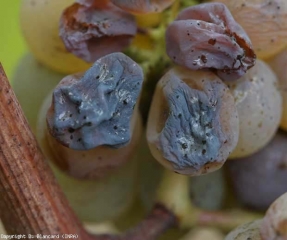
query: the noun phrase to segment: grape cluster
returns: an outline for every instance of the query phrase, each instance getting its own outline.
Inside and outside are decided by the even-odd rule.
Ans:
[[[143,208],[150,209],[157,196],[157,189],[163,176],[161,167],[157,162],[173,172],[192,177],[187,193],[189,201],[199,208],[217,210],[223,207],[226,190],[223,171],[217,171],[230,159],[226,165],[227,175],[239,203],[254,209],[266,210],[272,202],[286,191],[286,133],[278,132],[278,128],[287,129],[287,88],[286,69],[287,57],[286,24],[287,4],[282,0],[224,1],[205,3],[189,0],[101,0],[49,0],[23,1],[21,11],[21,27],[32,54],[25,58],[19,66],[13,82],[15,91],[45,154],[49,160],[58,180],[76,213],[83,221],[100,221],[118,219],[134,204],[136,196],[142,201]],[[285,238],[287,225],[282,225],[286,216],[278,212],[277,205],[286,207],[286,195],[270,206],[265,218],[242,226],[230,233],[225,239],[260,239],[259,235],[269,239],[279,232]],[[192,232],[183,239],[197,239],[197,235],[223,237],[212,228],[200,233]],[[266,25],[261,28],[258,24],[262,22]],[[218,186],[212,187],[211,180]],[[265,227],[271,222],[273,227]]]

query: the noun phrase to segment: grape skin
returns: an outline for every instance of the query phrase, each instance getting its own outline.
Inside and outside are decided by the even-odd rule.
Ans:
[[[82,221],[99,222],[114,219],[125,213],[132,203],[135,196],[136,181],[137,175],[137,167],[138,163],[133,159],[108,175],[104,176],[100,180],[77,179],[68,175],[53,163],[54,154],[56,149],[52,149],[46,136],[47,133],[46,128],[45,114],[51,101],[51,97],[47,97],[40,111],[39,116],[37,130],[37,139],[44,154],[48,160],[57,180],[59,183],[71,206],[78,216]],[[78,160],[83,161],[83,159],[87,159],[87,156],[82,156],[82,154],[87,154],[87,150],[85,153],[75,153],[75,151],[71,154]],[[121,156],[119,153],[117,157]],[[61,146],[59,143],[57,146]],[[85,164],[81,164],[83,167]],[[79,167],[78,170],[82,170]]]
[[[171,5],[176,0],[111,0],[113,3],[114,4],[119,7],[126,11],[133,13],[139,14],[140,13],[145,13],[160,12]]]
[[[287,2],[284,0],[252,0],[254,1],[246,0],[216,0],[216,2],[222,2],[228,7],[232,14],[234,18],[244,29],[247,33],[251,40],[253,44],[255,52],[258,58],[263,59],[267,59],[273,56],[283,50],[287,45],[286,36],[287,38]]]
[[[69,52],[68,52],[59,36],[59,21],[62,11],[75,1],[71,0],[22,0],[20,12],[20,26],[29,49],[38,61],[55,71],[60,73],[69,74],[82,71],[88,68],[90,65],[79,59]]]
[[[261,240],[261,238],[260,231],[259,231],[262,220],[258,220],[256,221],[242,225],[237,228],[231,232],[226,236],[225,240]],[[270,240],[272,239],[267,239]]]
[[[286,240],[287,238],[287,193],[285,193],[276,200],[269,208],[262,222],[260,230],[261,236],[262,236],[262,240]]]
[[[235,193],[237,199],[246,206],[255,209],[265,211],[275,199],[287,191],[287,158],[286,160],[287,152],[287,135],[281,132],[278,132],[269,144],[258,152],[248,157],[226,162],[228,171]]]
[[[108,1],[100,2],[95,1],[93,5],[89,7],[76,3],[67,8],[63,13],[60,20],[60,30],[59,34],[68,50],[78,57],[88,62],[93,62],[101,57],[111,53],[121,51],[128,46],[135,35],[137,30],[136,22],[134,16],[118,8]]]
[[[286,66],[287,62],[287,50],[284,50],[273,58],[268,60],[268,63],[277,75],[279,81],[280,89],[283,101],[282,117],[281,120],[280,127],[286,131],[287,131],[287,76],[287,70]]]
[[[12,86],[14,91],[27,119],[33,133],[35,133],[36,129],[38,113],[45,98],[60,81],[64,77],[61,73],[54,72],[44,66],[40,63],[30,54],[25,54],[19,61],[12,78]]]
[[[255,64],[256,57],[252,49],[251,43],[245,31],[235,21],[226,6],[220,3],[207,3],[190,7],[181,11],[176,19],[168,28],[166,32],[166,50],[168,55],[175,63],[193,70],[203,69],[212,70],[223,80],[236,80],[245,74],[247,70]]]
[[[101,179],[106,176],[113,175],[115,171],[123,165],[128,164],[137,150],[137,149],[142,132],[142,125],[138,110],[136,109],[133,117],[131,121],[131,127],[132,137],[130,142],[127,146],[117,149],[106,146],[100,146],[90,150],[74,150],[66,147],[59,143],[55,138],[51,136],[47,129],[45,118],[48,109],[51,103],[51,94],[45,101],[39,114],[37,132],[42,133],[41,141],[45,141],[46,146],[49,150],[49,159],[53,161],[62,171],[69,175],[79,179]]]
[[[164,75],[158,83],[156,89],[149,114],[147,129],[147,137],[151,152],[156,159],[167,168],[179,173],[194,176],[214,171],[220,168],[236,145],[237,144],[239,127],[238,120],[233,98],[224,83],[212,73],[208,72],[194,71],[181,68],[174,68]]]
[[[238,112],[240,129],[239,140],[235,150],[231,153],[230,158],[246,157],[258,151],[266,145],[267,145],[277,131],[280,122],[282,111],[282,98],[278,86],[277,77],[268,65],[261,60],[257,60],[256,65],[252,68],[241,78],[237,82],[227,83],[234,97],[236,106]]]
[[[115,148],[119,148],[127,145],[130,141],[131,135],[130,124],[137,101],[140,93],[143,80],[143,73],[141,67],[130,58],[121,53],[112,53],[97,60],[91,68],[83,74],[70,75],[63,79],[54,91],[52,104],[47,114],[47,121],[51,135],[55,137],[61,144],[75,150],[89,150],[104,145]]]

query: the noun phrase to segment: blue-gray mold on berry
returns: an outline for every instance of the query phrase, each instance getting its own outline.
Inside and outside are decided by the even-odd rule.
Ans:
[[[53,96],[52,105],[47,114],[47,120],[50,133],[63,145],[76,150],[86,150],[94,148],[98,146],[105,145],[116,148],[122,147],[126,145],[130,142],[131,136],[130,125],[136,103],[141,90],[143,79],[143,74],[142,70],[133,60],[121,53],[112,53],[96,61],[92,67],[82,76],[78,75],[71,75],[63,79],[54,91]]]
[[[163,152],[163,156],[175,165],[176,169],[193,168],[197,171],[205,164],[217,161],[217,155],[224,141],[222,136],[219,122],[218,105],[220,105],[220,99],[219,101],[213,96],[208,96],[204,93],[198,90],[189,88],[187,84],[178,79],[181,82],[175,87],[171,81],[165,86],[163,91],[167,93],[166,97],[169,104],[170,113],[163,129],[160,135],[160,147]]]
[[[239,125],[233,98],[226,85],[218,78],[214,74],[206,72],[197,72],[184,69],[170,70],[159,82],[152,105],[149,118],[147,135],[152,152],[155,157],[166,166],[174,171],[179,173],[193,176],[211,172],[221,167],[229,155],[236,145],[238,138]],[[166,102],[166,105],[156,110],[157,106],[156,101]],[[158,97],[162,99],[155,99]]]

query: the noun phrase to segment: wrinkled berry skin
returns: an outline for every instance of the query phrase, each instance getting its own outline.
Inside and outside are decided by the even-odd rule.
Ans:
[[[252,48],[251,41],[242,27],[236,23],[231,14],[225,5],[221,3],[206,3],[190,7],[180,12],[177,18],[168,28],[166,32],[166,50],[168,55],[176,64],[181,65],[193,70],[203,69],[212,70],[223,80],[236,80],[245,74],[247,70],[251,68],[255,63],[256,56]]]
[[[239,124],[233,98],[227,87],[217,76],[210,72],[196,71],[180,68],[175,68],[166,73],[158,83],[151,107],[149,115],[147,130],[147,137],[151,151],[154,157],[169,169],[179,173],[194,176],[214,171],[220,168],[236,145],[238,138]]]
[[[134,16],[120,9],[108,1],[94,1],[93,4],[89,1],[80,1],[83,5],[76,3],[65,9],[60,20],[60,29],[59,33],[68,51],[87,62],[93,62],[101,57],[111,53],[121,51],[129,45],[136,33],[137,29],[136,22]]]
[[[54,91],[52,105],[48,111],[47,118],[50,133],[63,145],[76,150],[86,150],[94,148],[101,145],[106,145],[117,148],[124,146],[129,143],[131,137],[130,124],[136,103],[140,93],[143,80],[143,73],[141,69],[133,60],[121,53],[113,53],[98,60],[83,76],[79,75],[70,75],[63,79]]]

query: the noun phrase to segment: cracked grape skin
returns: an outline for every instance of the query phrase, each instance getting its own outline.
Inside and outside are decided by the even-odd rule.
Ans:
[[[206,3],[187,8],[180,12],[175,21],[168,26],[166,33],[166,50],[169,57],[177,64],[193,70],[198,70],[202,69],[214,71],[222,80],[229,81],[238,79],[245,74],[247,70],[251,68],[255,64],[256,56],[253,51],[251,41],[242,27],[236,23],[231,14],[224,4],[218,3]]]
[[[235,109],[234,100],[227,87],[216,75],[210,72],[198,71],[193,71],[179,67],[172,69],[164,75],[157,85],[149,114],[147,129],[147,137],[150,149],[154,157],[167,168],[179,173],[192,176],[199,175],[214,171],[222,166],[231,152],[237,144],[239,127],[236,108]]]
[[[237,146],[231,154],[230,158],[240,158],[248,156],[258,151],[269,143],[275,134],[279,126],[282,113],[282,98],[280,93],[278,81],[276,75],[266,63],[260,60],[257,60],[255,66],[248,71],[242,78],[235,82],[229,82],[228,85],[235,100],[236,107],[238,112],[239,122],[240,127],[239,140]]]
[[[77,150],[88,150],[103,145],[115,148],[123,147],[129,143],[131,137],[130,124],[136,103],[140,93],[143,80],[143,73],[140,67],[133,60],[121,53],[112,53],[96,61],[94,65],[83,75],[70,75],[63,79],[55,90],[54,89],[52,104],[47,114],[47,121],[51,135],[55,137],[60,143],[67,147]]]

